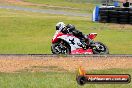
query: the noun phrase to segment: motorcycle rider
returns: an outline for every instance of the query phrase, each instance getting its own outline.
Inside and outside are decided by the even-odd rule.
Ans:
[[[71,34],[79,38],[82,43],[82,45],[80,45],[83,49],[87,49],[88,48],[89,40],[87,36],[87,35],[84,34],[75,28],[75,26],[70,24],[65,25],[63,22],[58,22],[56,25],[56,30],[65,34]]]

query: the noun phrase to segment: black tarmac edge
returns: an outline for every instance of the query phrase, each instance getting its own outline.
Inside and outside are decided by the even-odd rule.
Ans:
[[[62,55],[48,54],[0,54],[0,56],[26,56],[39,57],[131,57],[132,59],[132,54],[115,54],[101,55],[91,55],[85,54],[81,55],[83,54],[71,55]]]

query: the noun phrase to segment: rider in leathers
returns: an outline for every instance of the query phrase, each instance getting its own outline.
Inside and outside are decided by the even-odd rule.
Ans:
[[[56,30],[58,30],[63,33],[66,34],[72,34],[80,39],[82,43],[82,45],[80,45],[83,49],[87,49],[88,48],[89,40],[87,36],[78,30],[76,29],[74,25],[69,24],[65,26],[66,25],[62,22],[60,22],[56,24]]]

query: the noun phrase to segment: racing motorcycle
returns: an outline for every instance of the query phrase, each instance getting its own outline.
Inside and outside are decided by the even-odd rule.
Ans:
[[[90,41],[90,42],[87,49],[84,49],[80,46],[84,43],[82,42],[81,42],[79,38],[76,37],[71,34],[63,34],[62,32],[56,31],[56,32],[52,40],[51,50],[53,54],[109,54],[109,50],[108,50],[107,46],[100,42],[95,42],[94,40],[97,35],[97,33],[91,33],[87,35],[87,37]]]

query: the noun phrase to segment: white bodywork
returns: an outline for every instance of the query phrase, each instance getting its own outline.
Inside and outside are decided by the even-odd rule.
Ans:
[[[53,41],[55,39],[60,31],[57,30],[54,35],[53,37]]]
[[[66,41],[71,47],[71,51],[76,50],[78,48],[82,48],[78,45],[82,45],[82,44],[79,39],[73,36],[66,35],[63,35],[58,37],[59,38]]]

